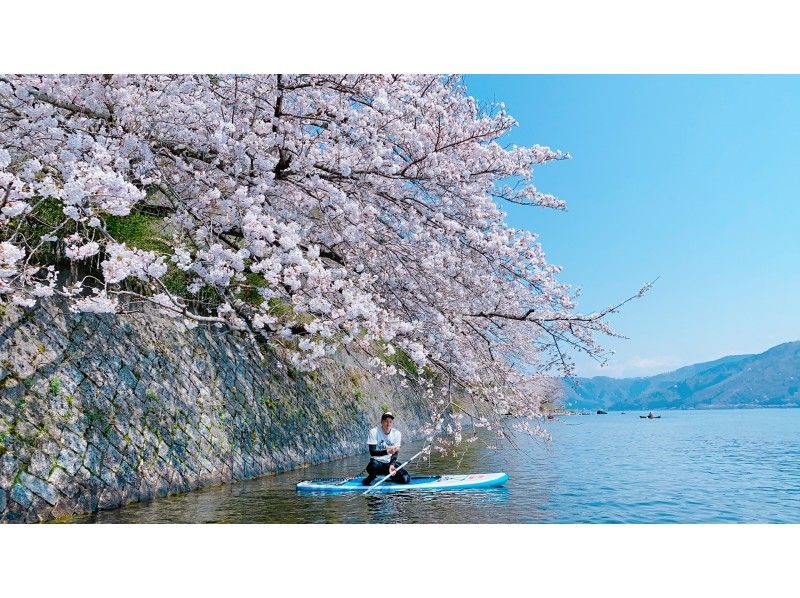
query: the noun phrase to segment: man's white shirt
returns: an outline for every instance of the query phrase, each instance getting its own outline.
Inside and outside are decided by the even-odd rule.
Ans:
[[[388,434],[384,434],[382,427],[375,427],[370,430],[368,438],[368,445],[376,445],[376,450],[387,450],[388,447],[395,446],[400,447],[402,434],[398,430],[393,428]],[[376,456],[371,458],[384,463],[390,463],[392,455],[389,454],[381,456]]]

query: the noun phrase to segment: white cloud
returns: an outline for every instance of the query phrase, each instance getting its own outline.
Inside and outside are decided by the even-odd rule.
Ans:
[[[589,376],[630,377],[649,376],[673,370],[687,364],[673,356],[664,356],[644,357],[637,355],[627,359],[616,359],[612,358],[606,366],[602,367],[598,364],[594,364],[582,375]]]

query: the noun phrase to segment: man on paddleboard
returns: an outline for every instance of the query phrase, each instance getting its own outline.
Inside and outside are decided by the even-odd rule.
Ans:
[[[410,481],[410,476],[405,469],[397,469],[398,452],[401,445],[401,433],[393,427],[394,415],[387,411],[381,416],[381,425],[370,430],[368,438],[368,446],[371,458],[366,468],[368,475],[362,482],[363,485],[369,485],[379,476],[393,475],[388,481],[407,485]]]

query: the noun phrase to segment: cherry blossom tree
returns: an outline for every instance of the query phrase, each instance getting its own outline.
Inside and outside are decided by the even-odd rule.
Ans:
[[[536,189],[532,179],[535,166],[570,157],[546,147],[506,147],[500,140],[516,123],[499,105],[482,111],[457,76],[419,75],[27,76],[7,75],[0,80],[0,300],[31,308],[40,297],[65,296],[74,311],[131,314],[146,304],[193,325],[221,325],[263,337],[284,348],[298,367],[311,369],[342,346],[360,346],[388,375],[434,377],[473,396],[475,424],[491,425],[504,415],[537,416],[541,401],[552,395],[551,372],[570,374],[576,351],[604,359],[596,334],[613,334],[604,321],[619,305],[586,316],[576,312],[576,294],[556,279],[560,268],[549,264],[534,234],[505,224],[504,202],[561,209],[564,203]],[[432,404],[454,402],[434,394],[429,382]]]

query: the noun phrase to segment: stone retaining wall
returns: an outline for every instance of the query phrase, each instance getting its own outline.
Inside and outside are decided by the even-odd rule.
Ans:
[[[154,315],[121,316],[72,314],[55,301],[28,312],[6,306],[0,317],[0,522],[36,522],[104,509],[215,484],[255,477],[364,451],[366,429],[374,425],[382,409],[388,406],[399,415],[396,424],[410,439],[419,438],[428,414],[418,391],[400,388],[396,381],[377,381],[358,365],[358,357],[344,354],[316,373],[301,374],[264,347],[260,357],[252,341],[213,327],[188,330],[176,320]]]

